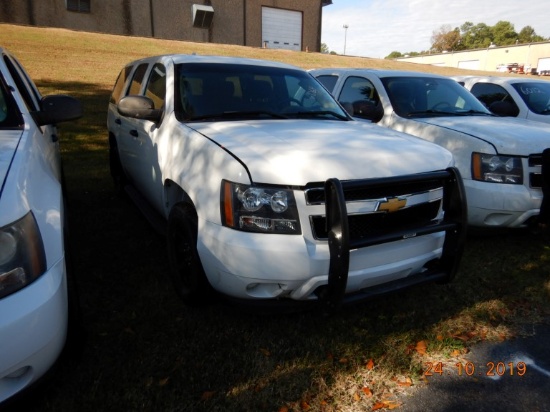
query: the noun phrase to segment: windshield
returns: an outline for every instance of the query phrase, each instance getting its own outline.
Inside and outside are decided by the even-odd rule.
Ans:
[[[176,65],[175,98],[176,117],[181,121],[232,120],[239,118],[268,118],[272,119],[291,118],[319,118],[349,120],[348,116],[328,92],[308,73],[298,70],[250,65],[228,64],[188,63]]]
[[[492,115],[481,102],[455,81],[451,79],[443,79],[431,77],[401,77],[387,77],[381,79],[387,92],[395,112],[400,116],[409,118],[457,115]]]
[[[524,82],[511,84],[519,94],[531,111],[538,114],[546,115],[550,114],[550,82],[544,82]]]

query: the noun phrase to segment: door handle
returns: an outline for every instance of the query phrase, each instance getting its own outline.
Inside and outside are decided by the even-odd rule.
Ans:
[[[130,135],[137,138],[139,135],[137,130],[134,129],[129,131]]]
[[[119,125],[121,125],[121,121],[118,117],[116,120],[115,118],[115,123]]]

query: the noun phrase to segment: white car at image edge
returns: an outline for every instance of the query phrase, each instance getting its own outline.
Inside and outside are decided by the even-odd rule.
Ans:
[[[72,120],[81,116],[82,110],[80,103],[69,96],[57,95],[43,97],[16,58],[0,47],[0,406],[38,381],[56,362],[66,342],[70,300],[68,294],[66,260],[64,245],[64,204],[58,136],[55,126],[58,122]]]

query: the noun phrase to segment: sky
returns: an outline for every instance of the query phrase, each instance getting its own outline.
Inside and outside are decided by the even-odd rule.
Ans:
[[[459,27],[466,22],[470,22],[477,26],[480,22],[492,27],[499,21],[509,21],[518,33],[526,26],[531,26],[537,34],[550,39],[550,6],[547,0],[466,0],[454,1],[432,0],[332,0],[334,4],[323,7],[323,14],[321,42],[326,44],[330,50],[340,54],[377,58],[383,58],[395,51],[403,53],[430,50],[432,34],[443,26]]]

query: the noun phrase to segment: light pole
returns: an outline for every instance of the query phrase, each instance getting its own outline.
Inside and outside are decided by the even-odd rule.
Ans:
[[[350,26],[346,24],[344,25],[343,26],[343,27],[345,30],[344,48],[344,53],[342,54],[346,55],[346,48],[347,34],[347,30],[349,27]]]

